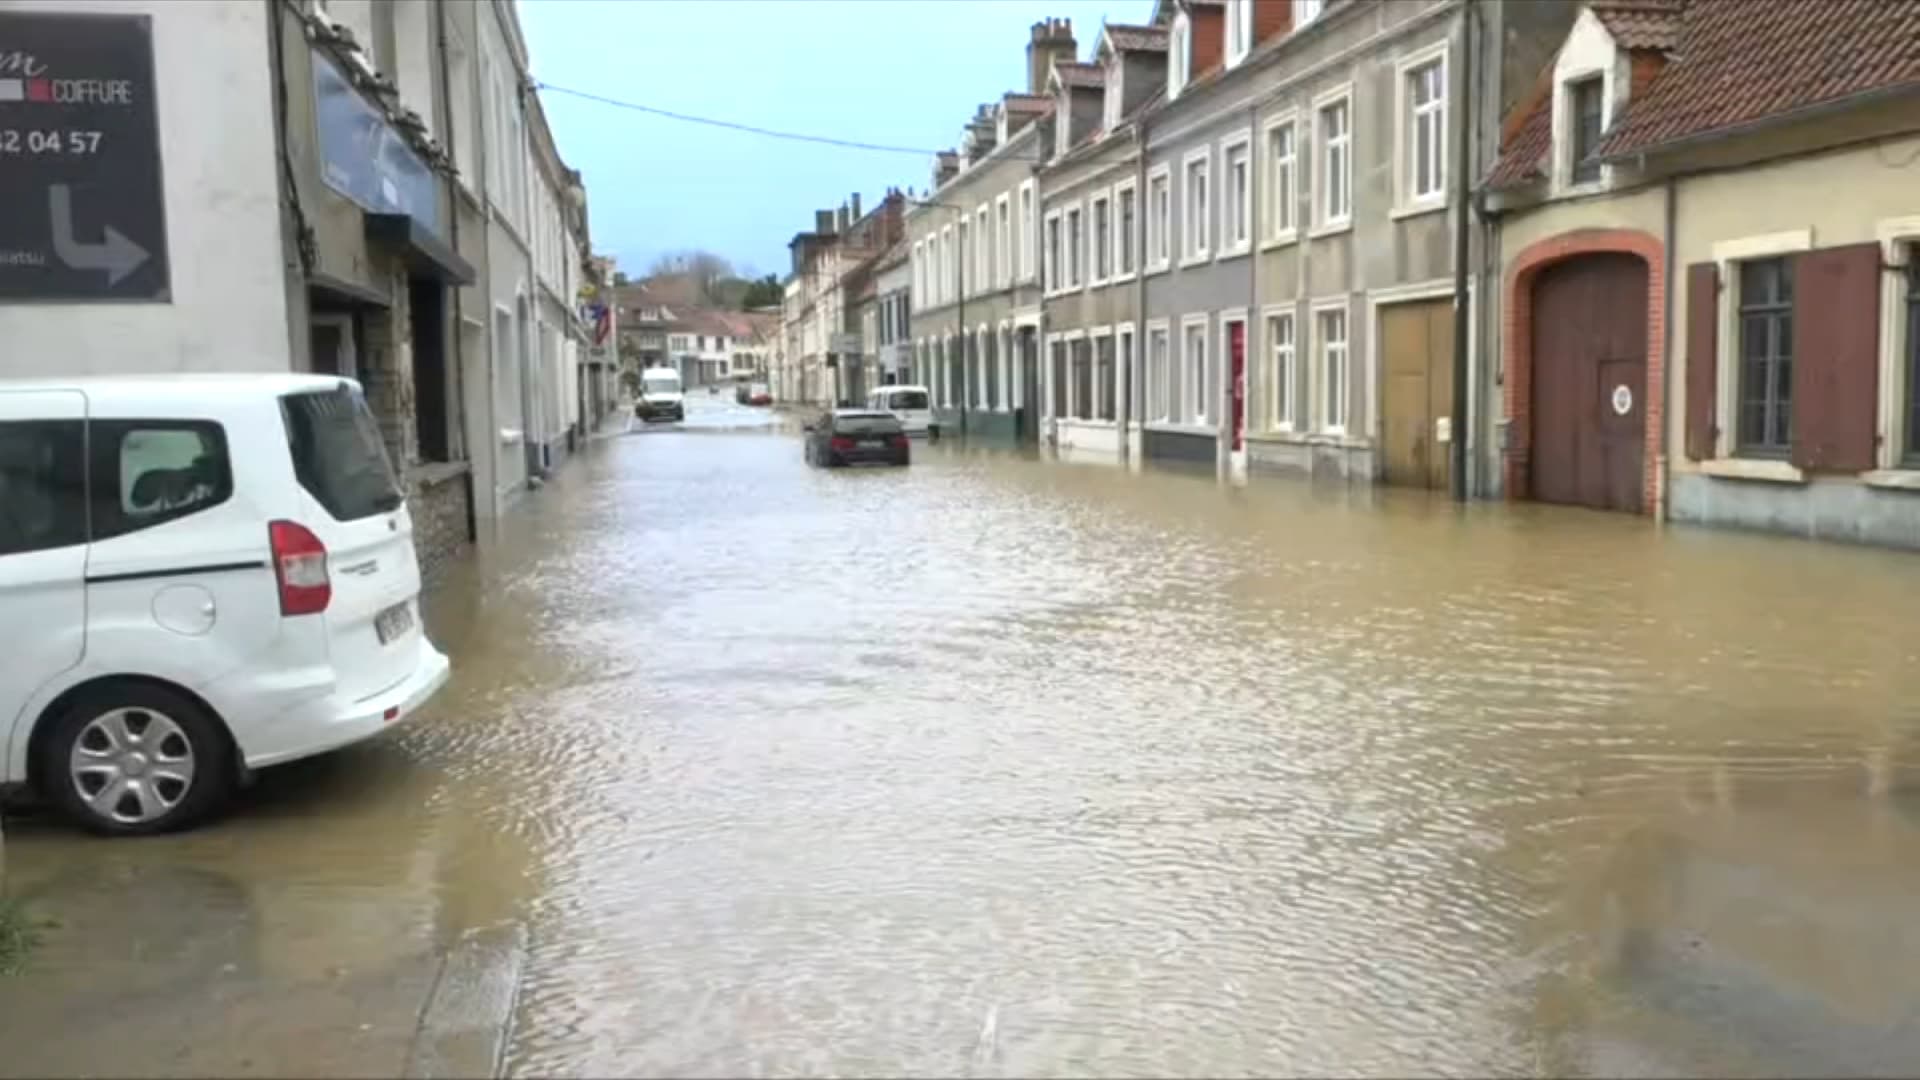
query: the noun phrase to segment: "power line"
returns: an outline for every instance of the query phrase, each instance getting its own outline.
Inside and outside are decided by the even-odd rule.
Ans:
[[[937,151],[921,148],[863,142],[832,137],[784,131],[672,111],[602,96],[537,80],[535,89],[546,90],[608,105],[681,121],[717,127],[775,138],[881,152],[907,154],[931,158]]]

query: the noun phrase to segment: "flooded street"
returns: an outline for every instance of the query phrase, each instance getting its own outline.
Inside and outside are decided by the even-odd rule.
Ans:
[[[509,1017],[502,1067],[511,1075],[1059,1075],[1907,1073],[1920,1058],[1920,637],[1920,565],[1909,555],[1649,524],[1631,517],[1259,482],[1239,489],[1200,475],[1061,465],[950,442],[920,449],[907,471],[811,471],[795,434],[699,394],[688,425],[600,439],[529,500],[500,542],[441,583],[429,619],[455,680],[416,722],[380,740],[263,776],[229,816],[192,834],[102,842],[32,817],[8,825],[8,890],[51,922],[24,975],[0,979],[0,1073],[300,1074],[420,1071],[422,1030],[486,1042],[477,1001]]]

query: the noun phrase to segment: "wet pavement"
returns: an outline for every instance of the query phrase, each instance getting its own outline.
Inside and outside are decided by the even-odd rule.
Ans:
[[[1903,1074],[1920,1060],[1920,637],[1920,565],[1909,555],[1693,529],[1547,507],[1454,506],[1428,497],[1054,463],[952,443],[922,448],[908,471],[812,471],[767,414],[696,396],[688,424],[597,441],[432,597],[429,626],[456,663],[453,684],[414,724],[370,744],[266,774],[228,818],[186,836],[108,843],[30,819],[8,825],[8,890],[54,924],[23,976],[0,980],[0,1074],[456,1075],[500,1063],[511,1075]]]

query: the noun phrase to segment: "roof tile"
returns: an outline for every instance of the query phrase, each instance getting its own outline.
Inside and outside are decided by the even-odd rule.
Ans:
[[[1920,86],[1920,3],[1899,0],[1689,0],[1682,14],[1672,62],[1647,87],[1597,149],[1602,157],[1615,157],[1874,92]]]

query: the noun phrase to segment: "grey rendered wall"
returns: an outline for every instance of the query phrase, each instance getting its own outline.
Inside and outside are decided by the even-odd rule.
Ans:
[[[1736,481],[1677,471],[1670,475],[1668,514],[1671,520],[1774,532],[1814,539],[1836,540],[1920,550],[1920,495],[1906,491],[1882,490],[1864,485],[1853,479],[1816,479],[1804,485]]]

